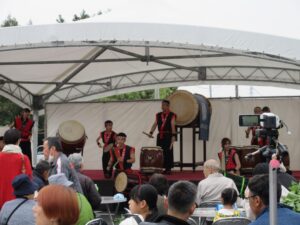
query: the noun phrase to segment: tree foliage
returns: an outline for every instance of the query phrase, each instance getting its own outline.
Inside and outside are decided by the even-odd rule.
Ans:
[[[76,21],[89,18],[91,17],[85,12],[87,11],[83,10],[82,11],[79,16],[76,14],[74,14],[73,21]]]
[[[15,19],[17,18],[15,18],[10,15],[7,16],[7,17],[1,25],[3,27],[18,26],[18,21]]]
[[[142,100],[149,100],[154,99],[154,92],[156,92],[152,89],[153,90],[145,90],[136,92],[132,92],[118,95],[111,96],[100,99],[102,101],[117,101]],[[169,88],[161,88],[160,91],[160,99],[162,99],[166,98],[175,91],[178,89],[175,87],[171,87]]]
[[[15,116],[19,114],[21,110],[21,108],[9,100],[1,96],[0,97],[0,125],[3,126],[10,124],[11,124]]]
[[[64,23],[65,21],[65,19],[61,16],[63,15],[59,14],[57,20],[56,18],[57,23]]]

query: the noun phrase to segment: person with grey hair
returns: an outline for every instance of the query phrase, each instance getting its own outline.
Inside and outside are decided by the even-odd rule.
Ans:
[[[93,210],[98,209],[101,204],[101,197],[95,186],[95,185],[91,178],[81,173],[81,172],[83,168],[83,158],[80,153],[74,153],[68,156],[68,158],[71,165],[75,170],[79,179],[83,192],[83,193],[88,200],[91,205],[93,209]]]
[[[188,181],[179,181],[171,185],[168,193],[167,202],[168,206],[168,210],[166,215],[162,215],[157,218],[154,223],[144,222],[140,223],[140,225],[152,225],[156,224],[163,225],[189,225],[188,220],[193,213],[196,207],[196,203],[195,203],[197,191],[197,187],[192,183]]]
[[[214,201],[220,201],[221,203],[221,195],[222,191],[226,188],[233,188],[239,193],[235,184],[232,179],[225,177],[220,173],[219,172],[220,168],[220,164],[214,159],[210,159],[205,162],[203,168],[203,172],[205,177],[206,178],[201,181],[200,181],[198,185],[197,196],[197,201],[196,201],[198,205],[203,202]]]
[[[50,164],[50,171],[49,176],[57,174],[63,173],[66,175],[67,179],[73,182],[73,186],[76,191],[80,193],[83,193],[78,177],[75,171],[70,165],[69,161],[67,157],[63,152],[62,146],[60,141],[58,137],[49,137],[44,140],[44,148],[50,149],[49,150],[49,155],[48,160]]]

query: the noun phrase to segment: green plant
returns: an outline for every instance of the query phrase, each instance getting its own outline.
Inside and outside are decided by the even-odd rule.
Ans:
[[[290,191],[287,196],[283,198],[283,203],[293,208],[294,211],[299,212],[300,212],[300,184],[295,182],[293,182],[289,189],[290,189]]]

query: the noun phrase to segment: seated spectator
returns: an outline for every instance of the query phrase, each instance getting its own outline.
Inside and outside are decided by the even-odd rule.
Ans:
[[[95,186],[95,185],[91,178],[81,173],[83,166],[83,158],[80,153],[74,153],[68,156],[68,158],[71,165],[75,170],[79,179],[83,192],[83,193],[91,205],[94,210],[98,208],[100,208],[99,207],[101,203],[101,197]]]
[[[50,175],[53,175],[63,173],[66,175],[67,179],[73,182],[73,188],[77,191],[75,192],[83,193],[79,180],[75,171],[75,170],[70,167],[70,164],[68,159],[66,155],[62,152],[62,148],[61,143],[58,137],[48,137],[48,138],[44,140],[44,145],[43,143],[44,150],[43,150],[45,157],[49,152],[48,160],[50,163]]]
[[[196,200],[198,205],[203,202],[216,201],[221,201],[221,195],[222,191],[226,188],[232,188],[236,190],[238,194],[238,192],[237,188],[235,184],[232,179],[225,177],[220,173],[219,174],[220,167],[219,163],[215,160],[213,159],[209,159],[211,160],[207,160],[204,164],[203,172],[204,172],[205,179],[199,182],[198,187],[197,196],[197,200]]]
[[[0,153],[0,210],[5,202],[10,200],[15,199],[13,192],[12,182],[15,177],[16,176],[23,173],[27,174],[32,179],[32,171],[30,162],[28,157],[22,153],[22,151],[19,145],[21,139],[21,135],[19,131],[15,129],[8,129],[4,134],[4,139],[5,145],[3,149]]]
[[[59,185],[48,185],[41,189],[37,197],[37,204],[33,208],[34,216],[36,221],[36,225],[74,225],[78,221],[79,215],[78,199],[74,190],[70,188]],[[21,224],[26,224],[25,222]]]
[[[252,176],[258,175],[269,174],[269,167],[268,163],[258,163],[254,168],[252,174],[254,175]],[[291,176],[288,174],[287,173],[283,174],[279,171],[277,171],[277,175],[279,172],[281,175],[276,177],[278,178],[278,181],[281,185],[281,191],[282,189],[281,196],[282,197],[286,197],[289,192],[289,190],[281,184],[283,183],[280,181],[287,178],[289,181],[289,183],[291,183],[293,179],[290,179]],[[283,182],[287,182],[287,179],[286,181]]]
[[[35,204],[34,198],[34,194],[38,187],[29,179],[28,175],[22,174],[15,177],[12,183],[13,188],[16,199],[6,202],[3,206],[0,212],[0,224],[13,225],[18,225],[22,224],[31,225],[35,225],[35,221],[32,209]]]
[[[214,219],[214,223],[217,220],[224,218],[232,217],[236,217],[240,216],[240,212],[236,209],[234,208],[234,204],[236,203],[238,195],[237,194],[236,190],[232,188],[227,188],[222,191],[221,196],[223,206],[224,207],[219,210],[218,210]]]
[[[0,136],[0,152],[3,150],[4,146],[5,145],[3,136]]]
[[[188,220],[193,213],[196,207],[196,203],[195,203],[197,191],[197,187],[193,183],[186,181],[178,181],[171,186],[169,190],[168,195],[167,201],[168,207],[167,215],[162,215],[157,218],[154,223],[142,222],[141,225],[152,225],[157,224],[164,225],[162,224],[171,225],[189,225]]]
[[[127,218],[120,223],[120,225],[137,225],[141,222],[143,221],[147,221],[151,222],[155,220],[157,218],[158,214],[157,207],[156,208],[157,196],[157,192],[155,188],[151,185],[149,184],[145,184],[141,185],[138,185],[133,188],[130,193],[129,208],[132,214],[137,214],[135,215]]]
[[[162,215],[167,213],[167,209],[165,205],[165,199],[167,195],[169,186],[168,181],[164,175],[160,174],[154,174],[150,177],[149,184],[150,184],[155,187],[158,193],[157,204],[158,212],[161,216]]]
[[[84,225],[89,221],[95,218],[94,217],[94,216],[92,208],[88,201],[83,194],[77,192],[78,203],[80,214],[77,222],[76,225]],[[65,174],[64,173],[60,173],[60,174],[53,175],[49,177],[49,184],[55,184],[62,185],[68,187],[73,188],[73,182],[68,180]]]
[[[250,207],[256,218],[250,225],[270,225],[269,197],[269,175],[256,175],[248,182],[249,194],[248,196]],[[300,218],[300,214],[293,211],[280,204],[279,200],[281,196],[281,186],[277,181],[277,225],[295,224],[299,224]]]
[[[33,180],[37,185],[39,190],[43,187],[49,184],[48,180],[49,174],[50,166],[49,162],[45,160],[42,160],[37,163],[36,167],[33,172]]]

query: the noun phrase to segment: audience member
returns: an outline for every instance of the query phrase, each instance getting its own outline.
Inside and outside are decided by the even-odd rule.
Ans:
[[[23,154],[21,148],[18,146],[20,141],[21,136],[19,131],[15,129],[10,129],[5,132],[4,137],[4,141],[6,144],[4,147],[2,152],[0,152],[0,210],[3,204],[7,201],[14,199],[12,183],[14,177],[22,173],[27,174],[32,179],[32,171],[30,162],[27,156]]]
[[[36,225],[73,225],[77,222],[79,217],[79,213],[78,200],[75,192],[71,188],[65,187],[61,185],[49,185],[43,188],[42,188],[37,197],[37,204],[33,208],[34,215],[36,220]]]
[[[157,218],[154,223],[150,223],[144,222],[140,225],[160,224],[158,225],[189,225],[188,220],[193,213],[196,207],[196,203],[195,202],[196,198],[197,190],[196,186],[192,183],[187,181],[178,181],[171,186],[169,190],[168,195],[167,201],[168,207],[167,215],[162,215]]]
[[[138,225],[140,222],[145,221],[153,222],[157,217],[158,213],[156,205],[157,199],[157,192],[155,188],[151,185],[149,184],[144,184],[142,185],[138,185],[133,188],[130,193],[129,208],[132,214],[136,214],[135,215],[127,218],[120,223],[120,225]]]
[[[49,174],[50,170],[50,166],[49,162],[45,160],[42,160],[37,163],[36,167],[33,172],[33,180],[37,185],[39,190],[43,187],[49,184],[48,181]]]
[[[160,174],[153,174],[150,178],[148,183],[155,187],[158,193],[157,204],[158,212],[161,216],[162,215],[167,213],[167,209],[165,205],[165,199],[167,195],[169,187],[168,181],[164,175]]]
[[[221,195],[222,191],[226,188],[232,188],[236,190],[238,192],[237,188],[233,180],[223,176],[220,172],[219,174],[220,167],[219,163],[215,160],[213,159],[209,159],[211,160],[207,160],[204,164],[203,172],[204,172],[205,179],[199,182],[198,186],[197,197],[197,203],[198,205],[203,202],[214,201],[221,201]]]
[[[32,209],[35,204],[34,198],[34,194],[37,189],[37,186],[30,179],[27,174],[20,174],[13,179],[12,185],[14,190],[14,194],[16,197],[16,199],[6,202],[3,206],[0,212],[0,224],[11,225],[18,225],[22,224],[31,225],[35,225],[35,220],[33,214]]]
[[[80,214],[77,222],[76,225],[84,225],[89,221],[95,218],[94,217],[94,216],[92,208],[90,204],[83,194],[77,192],[78,203]],[[60,174],[53,175],[49,177],[49,183],[51,184],[55,184],[62,185],[68,187],[72,187],[73,183],[72,181],[69,181],[64,173],[60,173]]]
[[[286,173],[281,173],[280,171],[276,172],[282,174],[279,176],[277,176],[278,181],[281,185],[281,191],[282,189],[281,196],[282,197],[286,197],[289,191],[286,187],[282,185],[282,181],[283,179],[284,183],[288,183],[288,181],[289,181],[290,185],[293,179],[289,178],[291,177],[290,175]],[[253,176],[258,175],[269,174],[269,167],[268,163],[258,163],[254,168],[252,174]],[[288,179],[288,180],[284,180],[284,179]]]
[[[0,153],[3,149],[5,144],[4,141],[3,136],[0,136]]]
[[[224,207],[219,210],[218,210],[214,219],[214,223],[217,220],[224,218],[232,217],[236,217],[240,216],[240,212],[234,207],[235,202],[236,203],[238,195],[237,194],[236,190],[232,188],[227,188],[222,191],[221,196],[223,206]]]
[[[249,190],[249,194],[248,196],[250,207],[257,219],[249,225],[270,225],[269,197],[269,175],[257,175],[250,179],[248,184]],[[300,218],[300,214],[293,211],[280,204],[279,200],[281,196],[281,186],[277,181],[277,216],[276,220],[278,225],[295,224],[299,224]]]
[[[62,147],[60,141],[58,137],[48,137],[44,142],[44,147],[46,147],[46,149],[49,149],[49,156],[48,160],[50,163],[50,175],[53,175],[63,173],[65,174],[68,180],[72,181],[73,185],[73,187],[77,192],[82,193],[83,193],[78,177],[74,169],[71,168],[70,165],[69,161],[67,157],[62,151]]]
[[[75,170],[79,179],[83,192],[83,193],[88,200],[94,210],[98,208],[100,208],[99,207],[101,203],[101,197],[95,186],[95,185],[91,178],[81,173],[83,166],[83,158],[80,153],[74,153],[70,155],[69,155],[68,159],[69,159],[71,165]]]

